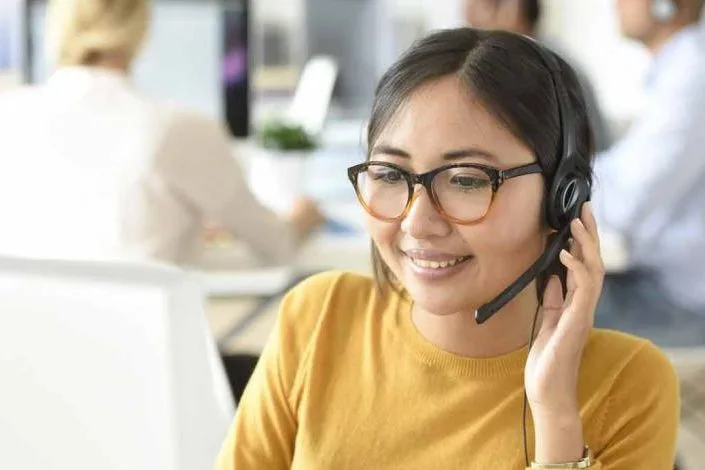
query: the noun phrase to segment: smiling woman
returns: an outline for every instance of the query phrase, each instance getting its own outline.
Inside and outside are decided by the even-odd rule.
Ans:
[[[591,329],[603,277],[597,229],[589,204],[581,204],[589,196],[592,135],[576,74],[560,59],[523,36],[464,28],[437,32],[413,45],[385,75],[377,88],[368,131],[368,160],[349,169],[348,176],[367,215],[366,224],[374,244],[376,280],[339,272],[315,276],[294,289],[282,303],[278,323],[240,403],[235,422],[219,460],[219,469],[360,468],[391,469],[645,468],[664,469],[672,467],[679,410],[676,377],[667,359],[649,342],[617,333]],[[497,307],[481,319],[476,313],[490,303]],[[573,242],[556,257],[569,235]]]

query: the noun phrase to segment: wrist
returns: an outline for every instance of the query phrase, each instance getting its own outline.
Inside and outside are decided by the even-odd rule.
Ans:
[[[544,464],[558,464],[578,461],[582,458],[585,446],[581,419],[578,411],[556,413],[536,412],[532,410],[535,432],[535,461]]]

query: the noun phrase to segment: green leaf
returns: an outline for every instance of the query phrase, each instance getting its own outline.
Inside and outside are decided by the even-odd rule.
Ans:
[[[289,124],[279,121],[272,121],[264,125],[259,133],[259,142],[264,148],[284,151],[305,150],[314,150],[317,146],[317,142],[301,126]]]

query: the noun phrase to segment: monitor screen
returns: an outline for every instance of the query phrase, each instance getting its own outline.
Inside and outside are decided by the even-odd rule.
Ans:
[[[249,130],[249,82],[250,68],[248,13],[248,0],[156,0],[152,5],[150,30],[144,46],[133,66],[132,74],[135,85],[139,90],[155,98],[166,100],[194,109],[216,119],[224,120],[235,137],[246,137]],[[25,80],[32,83],[42,83],[50,74],[54,67],[47,56],[45,44],[46,0],[28,0],[26,28]]]

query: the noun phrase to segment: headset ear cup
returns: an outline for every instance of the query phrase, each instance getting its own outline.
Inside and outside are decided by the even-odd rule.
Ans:
[[[548,197],[546,203],[546,210],[545,210],[549,227],[556,230],[560,230],[560,215],[558,211],[557,197],[557,193],[558,189],[556,184],[553,184],[550,189]]]
[[[559,166],[559,170],[554,177],[549,196],[547,209],[549,226],[556,230],[562,229],[565,225],[566,213],[564,207],[564,203],[566,195],[566,188],[574,178],[572,178],[565,174]],[[568,162],[562,164],[564,165]]]
[[[583,203],[588,201],[590,197],[590,186],[586,179],[583,177],[572,174],[564,176],[558,174],[552,186],[547,208],[549,225],[554,229],[559,230],[569,224],[571,220],[579,217]]]

